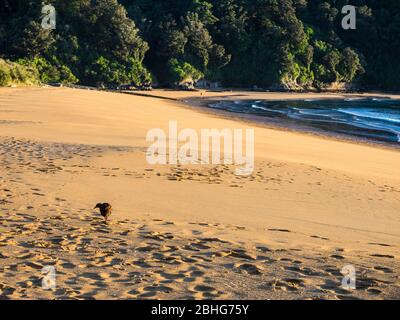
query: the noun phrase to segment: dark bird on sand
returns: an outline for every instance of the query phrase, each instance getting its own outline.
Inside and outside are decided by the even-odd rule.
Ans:
[[[94,209],[98,209],[97,208],[100,210],[100,214],[104,217],[106,224],[108,221],[108,219],[112,212],[112,206],[108,203],[98,203],[95,207]]]

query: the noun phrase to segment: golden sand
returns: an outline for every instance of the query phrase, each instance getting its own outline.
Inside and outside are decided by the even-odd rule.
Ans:
[[[400,151],[335,140],[302,133],[273,129],[237,120],[232,120],[184,106],[181,101],[196,97],[200,99],[275,99],[322,96],[315,94],[298,95],[290,94],[233,92],[223,93],[156,91],[149,93],[161,98],[62,88],[2,88],[0,95],[0,298],[43,298],[112,299],[121,298],[200,299],[204,298],[301,299],[398,298],[400,294],[399,268],[400,220]],[[146,161],[146,134],[151,127],[167,130],[169,120],[176,120],[181,128],[192,128],[198,131],[203,128],[255,128],[255,171],[250,177],[236,176],[231,165],[149,165]],[[341,270],[346,264],[356,267],[357,290],[341,289]],[[50,265],[56,267],[57,285],[56,290],[43,290],[41,268]],[[110,224],[106,225],[92,207],[99,202],[110,202],[114,209]]]

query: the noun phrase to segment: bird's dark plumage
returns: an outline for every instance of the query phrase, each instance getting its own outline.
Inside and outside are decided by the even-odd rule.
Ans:
[[[111,215],[112,211],[112,206],[108,203],[98,203],[95,207],[94,209],[98,209],[97,208],[100,210],[100,214],[105,218],[105,222],[107,222],[110,215]]]

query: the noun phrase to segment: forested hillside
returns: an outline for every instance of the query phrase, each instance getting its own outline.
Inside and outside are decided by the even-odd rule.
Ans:
[[[125,84],[146,85],[154,81],[162,85],[175,85],[189,79],[197,80],[203,78],[213,81],[220,81],[224,86],[302,89],[314,87],[320,88],[335,82],[352,83],[364,88],[400,89],[400,1],[396,0],[168,0],[59,0],[43,2],[51,4],[56,8],[56,30],[42,29],[42,0],[0,0],[0,58],[21,64],[30,70],[36,70],[42,82],[60,82],[107,86]],[[348,4],[357,6],[357,25],[355,30],[343,30],[342,25],[342,7]],[[0,86],[13,76],[11,69],[0,68]]]

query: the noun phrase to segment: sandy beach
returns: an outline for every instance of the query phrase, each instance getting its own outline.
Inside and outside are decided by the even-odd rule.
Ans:
[[[272,128],[237,119],[230,119],[192,106],[200,101],[230,99],[280,99],[342,97],[340,94],[310,94],[231,92],[186,92],[155,90],[142,96],[66,88],[0,88],[0,299],[343,299],[400,299],[400,154],[399,150]],[[150,165],[146,160],[146,133],[154,127],[167,131],[170,120],[176,120],[180,128],[255,129],[255,170],[251,176],[236,176],[234,165]],[[353,265],[356,272],[356,290],[341,288],[342,267]],[[48,291],[42,288],[44,266],[55,266],[56,288]],[[104,224],[102,217],[93,208],[97,202],[110,202],[114,210],[109,224]]]

